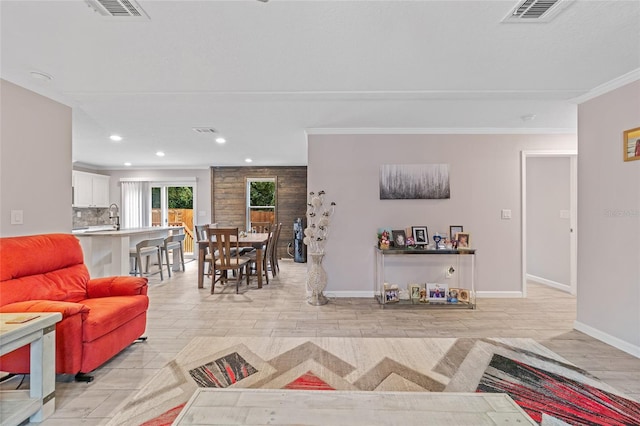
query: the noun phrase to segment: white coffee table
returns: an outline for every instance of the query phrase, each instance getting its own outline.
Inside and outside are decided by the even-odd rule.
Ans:
[[[267,424],[290,425],[346,425],[350,426],[391,425],[499,425],[537,425],[507,394],[477,393],[383,392],[357,391],[316,391],[226,388],[222,389],[202,388],[197,390],[172,425],[263,425]]]
[[[0,355],[3,355],[28,344],[30,345],[30,389],[22,391],[0,391],[0,417],[3,425],[18,425],[28,418],[33,422],[41,422],[54,412],[55,408],[55,324],[62,319],[62,315],[58,313],[32,313],[0,314]],[[26,320],[25,322],[11,323],[17,321]]]

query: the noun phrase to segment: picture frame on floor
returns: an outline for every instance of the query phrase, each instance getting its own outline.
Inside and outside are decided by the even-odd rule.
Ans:
[[[460,288],[458,290],[458,301],[462,303],[469,303],[470,301],[469,289]]]
[[[434,283],[427,283],[426,285],[428,300],[431,302],[446,302],[447,300],[448,289],[448,285],[444,284]]]

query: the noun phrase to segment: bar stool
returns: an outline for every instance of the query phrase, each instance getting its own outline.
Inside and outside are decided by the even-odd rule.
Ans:
[[[142,256],[146,257],[146,271],[148,274],[149,266],[149,256],[156,254],[157,256],[160,274],[160,279],[163,280],[162,265],[161,248],[164,244],[164,238],[157,238],[155,239],[143,240],[136,244],[136,247],[130,249],[130,259],[132,256],[135,260],[134,265],[134,275],[138,275],[142,276]]]
[[[169,250],[178,250],[180,257],[180,261],[182,265],[182,271],[185,271],[184,257],[183,242],[185,238],[186,234],[176,234],[167,237],[164,239],[164,243],[161,247],[161,249],[165,254],[169,277],[171,277],[171,263],[169,259]],[[175,257],[175,251],[174,253],[174,259]]]

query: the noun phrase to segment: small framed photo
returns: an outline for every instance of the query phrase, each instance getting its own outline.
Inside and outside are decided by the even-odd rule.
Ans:
[[[419,300],[420,298],[420,294],[421,286],[418,284],[410,284],[409,287],[410,296],[412,300]]]
[[[412,226],[412,231],[414,242],[417,245],[425,245],[429,244],[429,240],[427,227],[425,226]]]
[[[457,303],[459,300],[459,293],[460,289],[456,288],[449,288],[449,290],[447,296],[447,301],[451,303]]]
[[[427,295],[430,302],[446,302],[448,294],[448,285],[435,283],[426,283]]]
[[[624,161],[631,161],[640,160],[640,127],[632,129],[623,132],[623,141]]]
[[[450,226],[450,231],[449,236],[451,240],[457,240],[456,235],[463,232],[463,226]]]
[[[392,289],[386,289],[385,292],[385,303],[394,303],[399,301],[399,290],[396,288]]]
[[[470,301],[470,299],[469,290],[461,288],[458,289],[458,301],[464,303],[469,303]]]
[[[392,232],[392,236],[395,248],[405,248],[406,246],[406,234],[404,230],[393,230]]]
[[[458,250],[463,250],[472,248],[471,247],[470,238],[470,234],[468,233],[463,232],[459,232],[456,236]]]

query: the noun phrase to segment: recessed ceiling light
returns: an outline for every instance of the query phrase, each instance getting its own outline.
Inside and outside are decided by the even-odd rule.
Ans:
[[[130,162],[125,162],[124,165],[127,166],[127,167],[132,165],[132,163]]]
[[[43,72],[35,71],[31,71],[30,74],[32,78],[43,81],[49,81],[54,80],[52,76]]]
[[[222,137],[219,137],[215,139],[216,142],[220,144],[224,144],[226,141],[226,139]]]
[[[164,157],[165,155],[165,153],[161,151],[157,151],[159,152],[156,152],[156,155],[160,157]]]
[[[114,134],[112,135],[110,135],[110,139],[117,142],[122,141],[123,138],[121,136]]]
[[[253,161],[251,158],[247,158],[246,157],[245,162],[250,163]]]

